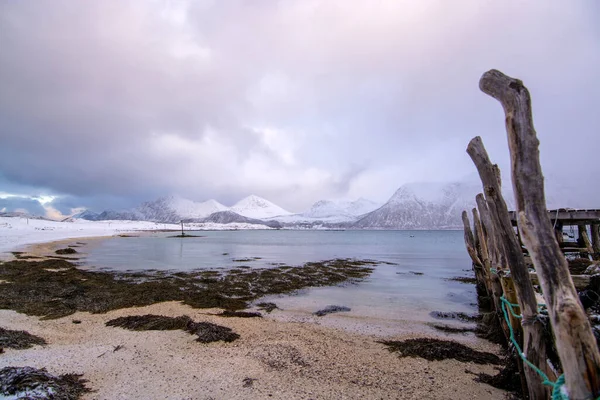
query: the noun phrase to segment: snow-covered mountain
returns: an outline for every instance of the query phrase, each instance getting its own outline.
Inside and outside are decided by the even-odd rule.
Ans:
[[[339,228],[341,223],[350,223],[356,221],[360,216],[376,209],[381,205],[372,201],[362,198],[353,201],[349,200],[320,200],[313,204],[310,209],[302,213],[279,216],[270,219],[278,221],[288,227],[300,226],[304,228],[312,226],[326,226],[329,224],[335,224],[331,227]]]
[[[99,214],[88,211],[79,214],[74,217],[92,220],[140,220],[165,223],[177,223],[182,220],[188,223],[266,225],[275,228],[279,227],[304,229],[319,228],[350,229],[462,229],[461,214],[463,210],[471,210],[475,205],[475,196],[482,191],[481,184],[477,180],[448,183],[416,183],[406,184],[399,188],[387,202],[380,207],[377,203],[362,198],[354,201],[342,200],[322,200],[317,202],[307,211],[297,214],[293,214],[265,199],[252,195],[241,200],[231,207],[227,207],[214,200],[197,202],[174,196],[163,197],[153,201],[147,202],[132,210],[118,212],[114,211],[105,211]],[[503,193],[510,210],[514,204],[512,191],[503,187]]]
[[[246,223],[254,223],[258,220],[280,215],[287,215],[291,213],[272,203],[257,196],[252,195],[241,200],[230,208],[212,199],[202,202],[197,202],[176,196],[168,196],[159,198],[153,201],[145,202],[135,209],[123,211],[105,211],[101,213],[97,213],[87,210],[72,217],[95,221],[102,220],[139,220],[166,223],[177,223],[182,220],[200,222],[218,222],[208,219],[214,214],[216,219],[227,217],[231,222]],[[277,227],[278,223],[274,223],[273,226]]]
[[[227,207],[212,199],[204,202],[196,202],[176,196],[163,197],[151,202],[146,202],[141,205],[135,210],[139,215],[139,219],[144,220],[160,222],[177,222],[184,219],[200,219],[208,216],[215,212],[224,211],[228,210]]]
[[[462,229],[461,214],[463,210],[470,210],[476,206],[475,196],[482,191],[481,185],[475,182],[456,182],[452,183],[417,183],[402,185],[383,206],[367,214],[351,225],[352,228],[361,229]],[[503,188],[503,193],[510,209],[512,205],[512,192]]]
[[[94,211],[85,210],[84,211],[74,215],[70,218],[82,219],[92,221],[117,220],[129,220],[136,221],[143,220],[142,216],[134,210],[119,211],[109,210],[104,211],[100,213],[92,212]]]
[[[266,221],[258,219],[250,218],[241,215],[230,210],[229,210],[212,213],[210,216],[200,219],[189,220],[189,222],[198,223],[206,223],[229,224],[235,223],[238,224],[244,224],[261,225],[266,226],[272,228],[280,228],[283,226],[277,221],[272,220],[270,221]]]
[[[372,211],[378,208],[381,204],[362,198],[354,201],[340,200],[322,200],[315,203],[313,205],[309,210],[301,214],[302,216],[310,218],[346,217],[349,219],[354,219],[354,218]]]
[[[249,218],[260,219],[273,218],[271,217],[283,216],[293,214],[289,212],[269,201],[255,195],[250,195],[238,202],[229,209],[236,213]]]

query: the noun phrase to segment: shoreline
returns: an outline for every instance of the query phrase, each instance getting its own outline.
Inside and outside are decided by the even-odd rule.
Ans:
[[[29,366],[48,369],[52,374],[81,373],[93,392],[82,395],[83,399],[129,398],[133,399],[162,398],[182,399],[313,398],[374,398],[439,399],[452,392],[454,397],[505,399],[507,392],[473,380],[476,373],[496,374],[494,366],[460,362],[455,360],[429,361],[419,358],[399,358],[378,341],[384,337],[389,340],[443,336],[406,331],[392,335],[378,335],[371,332],[350,331],[332,322],[337,315],[323,317],[317,321],[313,318],[299,318],[277,309],[261,318],[224,318],[213,315],[223,310],[195,308],[170,300],[142,307],[122,308],[99,314],[80,312],[56,319],[46,320],[8,310],[0,310],[1,328],[23,330],[46,339],[49,344],[24,350],[7,349],[0,356],[0,369],[9,366]],[[181,331],[153,331],[135,332],[104,326],[105,322],[116,317],[153,314],[175,317],[186,315],[197,321],[211,322],[231,328],[242,337],[231,343],[216,342],[204,345],[194,342],[193,337]],[[34,256],[47,256],[56,249],[77,242],[106,239],[107,235],[84,238],[71,238],[27,245],[27,254]],[[499,354],[500,347],[484,340],[457,335],[446,338],[479,350]]]

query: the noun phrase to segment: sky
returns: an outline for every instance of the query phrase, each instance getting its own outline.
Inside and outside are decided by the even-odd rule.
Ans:
[[[251,193],[266,198],[288,210],[300,212],[318,200],[363,197],[384,203],[403,183],[457,181],[476,177],[475,169],[465,150],[470,138],[481,135],[493,161],[509,176],[509,157],[501,105],[478,90],[479,77],[492,67],[522,80],[531,92],[535,126],[540,140],[542,166],[558,197],[568,192],[578,207],[600,207],[598,150],[600,146],[600,3],[594,0],[569,1],[411,0],[281,0],[217,1],[27,0],[0,2],[0,210],[41,208],[54,215],[66,215],[85,207],[95,210],[128,208],[163,195],[173,194],[199,201],[214,198],[228,206]]]

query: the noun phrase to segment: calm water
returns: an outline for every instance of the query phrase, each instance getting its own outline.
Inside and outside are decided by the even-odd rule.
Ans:
[[[446,280],[451,277],[471,275],[471,263],[464,247],[462,231],[240,231],[198,232],[201,238],[166,238],[167,234],[153,234],[149,236],[129,238],[113,238],[101,241],[87,249],[86,265],[117,270],[157,269],[180,270],[228,268],[244,265],[255,267],[268,267],[272,263],[284,263],[290,265],[301,265],[306,262],[338,258],[372,259],[394,263],[397,265],[381,265],[363,282],[335,287],[307,289],[293,295],[270,297],[263,300],[275,302],[287,312],[293,312],[296,319],[316,319],[311,313],[330,304],[350,306],[353,311],[317,319],[319,323],[328,323],[332,321],[353,328],[386,334],[400,330],[414,330],[416,325],[434,321],[428,314],[432,311],[457,311],[471,313],[475,312],[476,295],[474,286]],[[240,263],[233,260],[254,257],[261,259]]]

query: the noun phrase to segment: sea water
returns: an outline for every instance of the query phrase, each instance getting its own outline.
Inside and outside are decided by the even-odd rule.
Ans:
[[[228,269],[243,265],[258,268],[268,268],[279,263],[295,266],[311,261],[320,261],[337,258],[371,259],[389,263],[376,266],[372,274],[361,282],[330,287],[310,288],[288,295],[269,296],[260,300],[274,302],[289,314],[279,313],[280,317],[293,315],[292,320],[315,320],[325,324],[329,322],[364,331],[387,334],[394,332],[420,329],[434,321],[431,311],[476,313],[476,295],[474,286],[450,280],[454,277],[471,275],[471,262],[465,249],[462,231],[358,231],[240,230],[191,232],[202,237],[190,238],[168,238],[173,233],[155,233],[138,237],[114,238],[101,241],[87,249],[85,264],[97,268],[122,271],[147,269],[186,271],[201,269]],[[352,308],[350,312],[319,318],[311,314],[328,305],[339,305]]]

